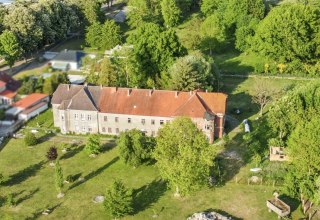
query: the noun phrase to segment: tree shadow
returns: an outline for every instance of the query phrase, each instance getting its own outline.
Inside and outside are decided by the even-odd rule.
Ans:
[[[300,203],[300,201],[299,200],[288,196],[284,194],[280,195],[279,197],[277,197],[288,205],[290,206],[290,211],[293,212],[299,207]]]
[[[61,159],[68,159],[74,156],[80,152],[84,149],[84,145],[81,145],[75,148],[73,148],[69,151],[68,151],[59,158]]]
[[[159,179],[158,180],[154,180],[148,184],[134,190],[133,195],[133,200],[134,214],[136,214],[149,208],[152,204],[157,202],[160,198],[166,192],[167,188],[167,186],[165,182]]]
[[[36,190],[29,191],[29,193],[18,199],[17,198],[16,205],[18,205],[24,201],[29,199],[35,194],[39,191],[39,188],[34,189]],[[19,194],[21,194],[20,192]]]
[[[116,148],[116,142],[115,140],[111,140],[101,146],[101,152],[103,153],[108,151],[114,148],[115,146]]]
[[[84,181],[79,181],[73,184],[69,187],[69,191],[70,190],[93,178],[100,174],[106,169],[119,160],[119,157],[116,157],[114,158],[109,162],[104,165],[96,170],[91,172],[82,178],[84,178]]]
[[[15,174],[11,175],[9,178],[3,185],[8,186],[16,184],[18,184],[24,181],[30,177],[35,175],[42,167],[45,163],[45,161],[43,160],[38,163],[31,165],[20,171]]]
[[[53,133],[45,133],[45,134],[38,138],[38,143],[36,144],[40,144],[45,142],[48,141],[56,135]]]
[[[42,214],[45,210],[50,209],[51,211],[49,215],[62,205],[62,203],[60,203],[56,204],[57,205],[47,207],[42,210],[39,210],[32,214],[33,215],[24,219],[28,220],[32,220],[40,218],[40,216],[44,215]]]

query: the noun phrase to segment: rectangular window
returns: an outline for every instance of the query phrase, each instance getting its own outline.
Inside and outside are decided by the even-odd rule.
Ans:
[[[80,129],[78,125],[76,125],[75,128],[76,131],[79,131]]]
[[[104,133],[106,132],[106,128],[104,126],[102,129],[103,134]]]
[[[61,119],[63,122],[65,118],[63,114],[61,114]]]
[[[107,122],[107,116],[104,116],[104,121]]]
[[[131,123],[131,118],[128,118],[128,123]]]
[[[90,127],[88,127],[88,132],[92,132],[92,128]]]
[[[91,119],[91,115],[87,115],[87,120],[90,121],[91,121],[92,117]]]
[[[74,119],[77,120],[79,119],[79,115],[77,114],[78,113],[74,114]]]
[[[119,131],[119,128],[116,128],[116,132],[118,135]]]
[[[115,117],[115,122],[118,122],[119,120],[119,118],[117,117]]]
[[[205,129],[207,130],[211,130],[210,129],[211,126],[207,124],[206,126],[205,124]]]
[[[81,114],[81,120],[84,121],[85,119],[85,114]]]
[[[112,128],[108,128],[108,133],[112,133]]]
[[[170,123],[170,120],[166,120],[166,123]]]
[[[164,120],[160,120],[160,125],[163,125],[164,124]]]
[[[145,119],[141,119],[141,122],[144,126],[145,122]]]
[[[151,131],[151,136],[154,137],[155,135],[155,131]]]
[[[86,131],[86,127],[84,126],[82,126],[82,131],[85,132]]]
[[[153,118],[151,121],[151,125],[154,125],[155,124],[155,120]]]

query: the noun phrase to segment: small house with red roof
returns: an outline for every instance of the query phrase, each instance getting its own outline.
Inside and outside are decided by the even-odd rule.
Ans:
[[[187,92],[160,90],[107,87],[97,86],[75,85],[60,84],[54,93],[51,101],[54,117],[54,125],[60,128],[62,133],[74,132],[75,133],[96,133],[118,135],[120,132],[132,129],[138,129],[150,136],[156,136],[159,129],[165,124],[180,116],[190,117],[197,127],[202,130],[210,142],[213,142],[214,137],[222,137],[224,129],[227,95],[220,93],[212,93],[196,91]]]
[[[48,107],[49,99],[49,95],[40,93],[35,93],[28,95],[20,100],[13,104],[11,108],[6,111],[6,115],[10,116],[13,118],[15,118],[26,121],[44,111],[49,108]]]
[[[15,80],[10,76],[5,73],[1,72],[0,73],[0,108],[6,108],[12,104],[13,104],[14,101],[17,94],[17,90],[18,90],[20,86],[20,82],[16,80]]]

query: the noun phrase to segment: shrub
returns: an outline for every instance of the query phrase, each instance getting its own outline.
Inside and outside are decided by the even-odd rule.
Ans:
[[[33,133],[29,132],[27,132],[24,138],[24,141],[27,146],[33,146],[37,144],[38,142],[37,138],[36,137]]]
[[[87,142],[85,147],[85,151],[90,155],[91,154],[99,154],[101,149],[99,148],[101,148],[100,144],[101,146],[100,140],[100,136],[96,134],[92,134],[88,136]]]
[[[48,160],[52,161],[57,159],[58,156],[57,149],[56,147],[50,147],[49,151],[48,151],[46,156]]]

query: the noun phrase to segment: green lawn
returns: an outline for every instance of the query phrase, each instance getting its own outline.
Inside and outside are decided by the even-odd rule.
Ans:
[[[13,138],[1,152],[0,167],[6,167],[1,172],[10,179],[0,189],[2,195],[14,192],[18,205],[14,207],[4,206],[0,208],[0,220],[9,216],[13,219],[31,219],[36,217],[52,219],[66,218],[71,219],[108,219],[101,204],[95,204],[91,201],[93,197],[104,193],[107,186],[111,184],[114,179],[119,178],[123,180],[126,185],[135,189],[135,215],[124,219],[150,219],[152,215],[159,214],[158,219],[184,219],[194,212],[210,209],[222,210],[240,219],[250,219],[254,216],[260,219],[276,219],[275,215],[268,213],[264,203],[266,199],[272,197],[273,187],[237,185],[231,183],[221,187],[210,189],[205,189],[185,198],[179,199],[174,198],[172,190],[167,190],[164,184],[159,179],[158,170],[153,166],[145,166],[134,169],[126,166],[118,157],[117,148],[107,150],[96,158],[89,158],[86,153],[76,148],[65,156],[59,147],[60,161],[65,176],[70,175],[82,176],[87,180],[81,184],[73,183],[65,185],[66,195],[63,199],[56,199],[57,193],[54,186],[54,169],[46,162],[45,154],[49,147],[53,145],[54,141],[48,141],[31,148],[25,147],[22,139],[17,140]],[[55,207],[54,211],[48,216],[41,215],[42,211],[49,207]]]
[[[84,45],[84,38],[74,38],[69,40],[68,40],[51,49],[50,51],[56,52],[60,52],[66,49],[69,50],[82,50]]]

